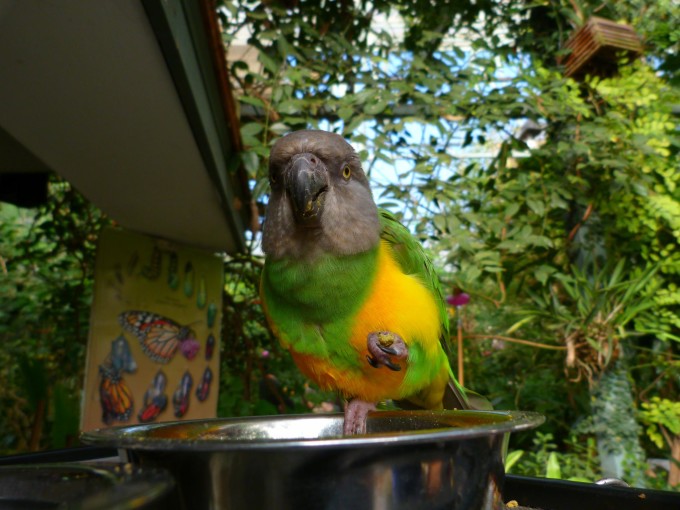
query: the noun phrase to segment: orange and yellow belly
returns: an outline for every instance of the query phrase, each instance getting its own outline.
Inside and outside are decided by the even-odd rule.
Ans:
[[[337,365],[332,358],[297,352],[293,343],[289,346],[295,362],[304,374],[325,389],[340,390],[345,396],[374,402],[386,399],[404,399],[429,387],[431,391],[426,391],[429,407],[437,407],[436,402],[440,402],[449,374],[448,362],[440,344],[441,322],[438,306],[434,296],[416,277],[403,274],[399,266],[391,255],[389,246],[383,241],[378,254],[378,270],[368,295],[352,323],[349,336],[346,341],[356,359],[356,365],[350,368]],[[367,338],[370,333],[385,330],[401,335],[409,349],[409,359],[401,362],[402,370],[394,371],[386,367],[374,368],[367,361]]]

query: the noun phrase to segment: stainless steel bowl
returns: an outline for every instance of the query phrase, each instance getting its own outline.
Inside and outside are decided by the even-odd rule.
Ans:
[[[162,466],[174,475],[178,488],[177,508],[188,510],[213,509],[229,510],[322,509],[378,510],[391,509],[501,510],[504,506],[501,494],[504,471],[502,461],[503,442],[506,434],[539,426],[545,418],[535,413],[508,411],[384,411],[369,414],[366,436],[342,436],[343,415],[302,415],[176,422],[104,429],[85,433],[81,438],[87,443],[124,449],[131,462],[144,466]]]
[[[172,477],[166,471],[154,469],[142,469],[130,465],[100,466],[72,463],[11,465],[0,467],[0,510],[38,509],[99,510],[139,510],[166,509],[168,503],[167,498],[174,484]]]

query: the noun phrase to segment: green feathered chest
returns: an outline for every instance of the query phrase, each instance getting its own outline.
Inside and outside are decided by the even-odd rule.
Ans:
[[[265,262],[261,284],[261,295],[266,315],[272,328],[284,346],[293,348],[297,352],[327,356],[336,350],[335,346],[345,345],[352,325],[353,318],[364,302],[377,272],[378,248],[367,252],[343,257],[323,256],[311,261],[285,259]]]

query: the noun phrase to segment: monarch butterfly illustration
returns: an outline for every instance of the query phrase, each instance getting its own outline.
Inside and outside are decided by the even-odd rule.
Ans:
[[[182,353],[190,360],[194,358],[200,345],[195,338],[195,332],[188,326],[183,326],[170,319],[154,313],[145,311],[125,311],[117,317],[123,329],[135,335],[140,341],[143,352],[154,361],[165,365],[172,359],[180,345]]]
[[[121,421],[128,421],[132,413],[134,402],[132,392],[121,375],[121,370],[116,369],[110,365],[99,365],[99,371],[101,378],[99,389],[100,401],[102,408],[102,421],[107,425],[111,424],[114,420]]]
[[[167,406],[167,397],[165,393],[167,378],[163,371],[159,370],[155,376],[151,384],[145,393],[144,398],[144,404],[138,415],[139,421],[143,423],[155,420]]]

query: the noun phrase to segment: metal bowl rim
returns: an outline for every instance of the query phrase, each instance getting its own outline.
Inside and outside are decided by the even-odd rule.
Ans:
[[[81,440],[88,444],[134,450],[188,451],[193,452],[208,451],[212,452],[246,450],[282,450],[314,448],[355,448],[382,445],[399,445],[454,441],[515,432],[537,427],[545,421],[545,417],[539,413],[526,411],[382,411],[370,414],[369,419],[399,413],[403,418],[423,416],[433,417],[438,414],[461,413],[489,414],[506,417],[503,421],[469,427],[435,428],[416,431],[377,433],[363,435],[321,438],[302,438],[280,439],[266,438],[246,439],[184,439],[144,437],[143,432],[182,425],[189,426],[197,424],[220,425],[271,421],[288,422],[302,420],[338,420],[344,417],[339,413],[283,415],[177,421],[105,428],[92,430],[81,434]]]

